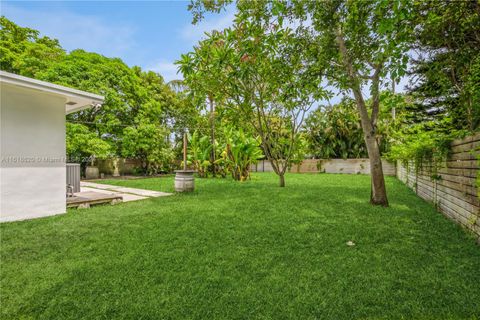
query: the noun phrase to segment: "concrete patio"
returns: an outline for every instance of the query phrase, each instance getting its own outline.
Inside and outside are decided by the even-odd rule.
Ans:
[[[171,193],[160,192],[149,190],[116,186],[103,184],[87,181],[81,181],[80,185],[81,191],[74,194],[74,197],[67,199],[67,207],[75,207],[84,208],[88,207],[92,204],[110,203],[114,204],[120,202],[126,202],[147,199],[147,198],[169,196],[173,194]]]
[[[92,182],[86,181],[82,181],[80,185],[81,185],[81,192],[87,191],[91,191],[108,194],[122,195],[124,203],[125,202],[146,199],[146,198],[168,196],[172,195],[172,193],[168,193],[149,190],[133,188],[116,186],[103,184]]]

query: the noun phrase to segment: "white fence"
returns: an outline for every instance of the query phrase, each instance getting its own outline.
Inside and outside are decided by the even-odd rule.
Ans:
[[[293,165],[289,172],[298,173],[333,173],[356,174],[370,174],[370,166],[369,159],[362,158],[360,159],[306,159],[301,164]],[[256,172],[272,172],[273,170],[271,164],[268,160],[264,160],[251,167],[251,171]],[[385,160],[382,160],[384,174],[394,176],[396,173],[395,164],[392,163]]]

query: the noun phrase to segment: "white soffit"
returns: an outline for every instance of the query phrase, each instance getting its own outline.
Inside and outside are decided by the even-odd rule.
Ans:
[[[104,97],[99,95],[75,89],[47,82],[34,79],[3,71],[0,70],[0,82],[7,84],[25,88],[28,88],[62,96],[66,98],[65,110],[67,114],[91,107],[95,105],[103,104]]]

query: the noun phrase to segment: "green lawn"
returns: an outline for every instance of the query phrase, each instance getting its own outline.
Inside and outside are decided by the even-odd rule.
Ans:
[[[255,174],[250,182],[240,183],[229,180],[197,180],[197,192],[189,195],[178,195],[110,206],[95,207],[89,210],[71,210],[65,215],[29,221],[1,224],[1,319],[360,319],[477,319],[480,315],[480,250],[473,237],[445,218],[393,177],[387,179],[391,208],[379,208],[368,205],[369,177],[358,175],[287,175],[287,188],[277,188],[277,178],[270,174]],[[172,191],[173,177],[108,182],[122,185],[164,191]],[[353,240],[357,245],[350,247],[345,244]]]

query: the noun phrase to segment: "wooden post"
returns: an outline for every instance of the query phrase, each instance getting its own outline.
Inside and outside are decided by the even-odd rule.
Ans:
[[[184,136],[183,151],[183,163],[184,161],[183,169],[186,170],[187,170],[187,136],[186,132],[184,132]]]

